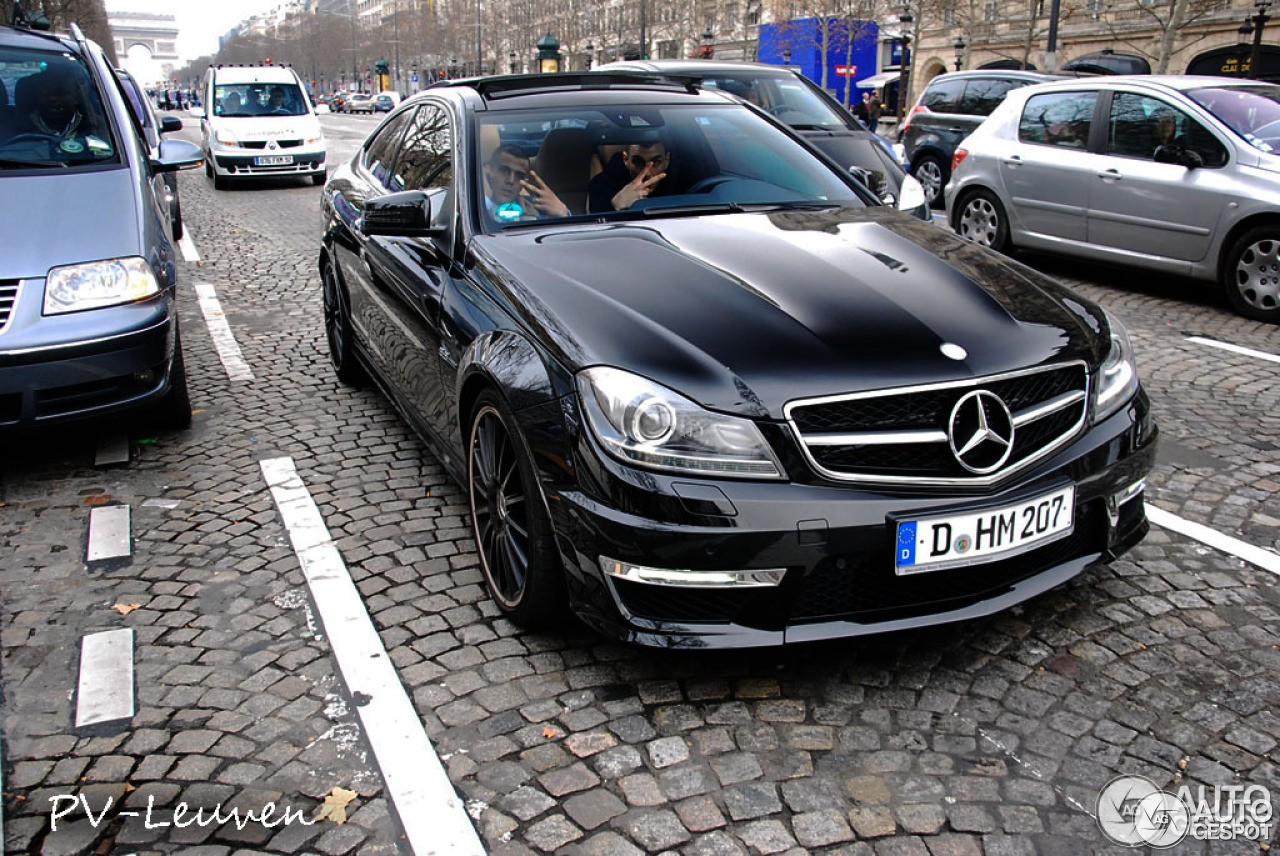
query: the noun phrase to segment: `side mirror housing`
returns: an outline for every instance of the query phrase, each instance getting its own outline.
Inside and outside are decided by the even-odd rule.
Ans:
[[[170,172],[198,167],[204,164],[204,154],[200,146],[188,141],[172,139],[162,139],[159,144],[156,151],[156,156],[150,160],[150,169],[156,173]]]
[[[431,201],[423,190],[408,190],[367,200],[359,224],[360,231],[366,236],[412,237],[428,237],[443,234],[445,229],[431,224]]]
[[[1189,169],[1203,168],[1204,164],[1203,159],[1197,151],[1187,149],[1178,143],[1167,143],[1157,147],[1153,154],[1153,159],[1158,163],[1163,163],[1179,165]]]
[[[168,133],[181,130],[184,127],[182,121],[177,117],[165,115],[160,119],[160,134]]]

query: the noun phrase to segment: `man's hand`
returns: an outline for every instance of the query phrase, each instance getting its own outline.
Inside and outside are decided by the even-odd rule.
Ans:
[[[611,200],[614,210],[624,210],[630,207],[640,199],[647,198],[655,185],[666,177],[666,172],[658,172],[656,167],[651,161],[632,181],[621,189]]]
[[[543,217],[567,217],[572,214],[567,207],[534,171],[530,170],[530,178],[522,182],[522,194],[527,198],[534,209]]]

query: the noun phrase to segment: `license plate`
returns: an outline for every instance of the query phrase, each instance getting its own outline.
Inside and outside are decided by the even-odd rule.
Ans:
[[[262,166],[268,166],[289,165],[293,163],[293,155],[276,155],[274,156],[261,156],[255,157],[255,165]]]
[[[979,563],[1017,554],[1068,535],[1074,528],[1074,486],[1068,486],[1048,494],[994,509],[901,521],[897,525],[897,548],[895,571],[899,576]]]

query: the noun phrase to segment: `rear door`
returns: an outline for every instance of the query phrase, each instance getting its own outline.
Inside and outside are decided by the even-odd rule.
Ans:
[[[1104,155],[1093,178],[1088,221],[1088,242],[1141,254],[1185,261],[1198,261],[1206,256],[1221,217],[1235,197],[1234,184],[1227,175],[1228,149],[1209,128],[1176,104],[1146,94],[1119,91],[1111,93]],[[1193,168],[1177,163],[1157,163],[1154,152],[1162,145],[1196,153],[1204,165]]]
[[[1034,236],[1081,241],[1087,240],[1087,216],[1090,189],[1099,169],[1099,156],[1088,150],[1098,96],[1097,90],[1047,92],[1031,96],[1024,104],[1017,131],[1018,144],[1002,151],[998,166],[1002,182],[1013,209],[1010,213],[1014,228]]]

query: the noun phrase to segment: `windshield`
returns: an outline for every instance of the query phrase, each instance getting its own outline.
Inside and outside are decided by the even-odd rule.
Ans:
[[[850,125],[850,120],[835,109],[801,80],[793,75],[734,73],[729,74],[716,72],[702,78],[703,86],[728,92],[758,105],[788,125],[801,129],[846,130]]]
[[[1254,86],[1229,86],[1213,87],[1194,90],[1188,93],[1193,100],[1215,116],[1232,130],[1258,149],[1269,153],[1280,151],[1280,86]]]
[[[308,110],[303,94],[297,84],[268,84],[256,82],[239,84],[219,84],[214,87],[214,115],[228,117],[278,116],[297,116],[307,114]]]
[[[864,202],[847,180],[793,139],[750,110],[734,103],[670,106],[629,105],[579,109],[491,113],[477,117],[481,198],[476,201],[490,228],[498,229],[537,220],[627,218],[759,208],[863,206]]]
[[[0,172],[31,169],[75,169],[107,163],[119,164],[119,155],[99,90],[81,60],[68,52],[35,51],[15,48],[0,48]]]

